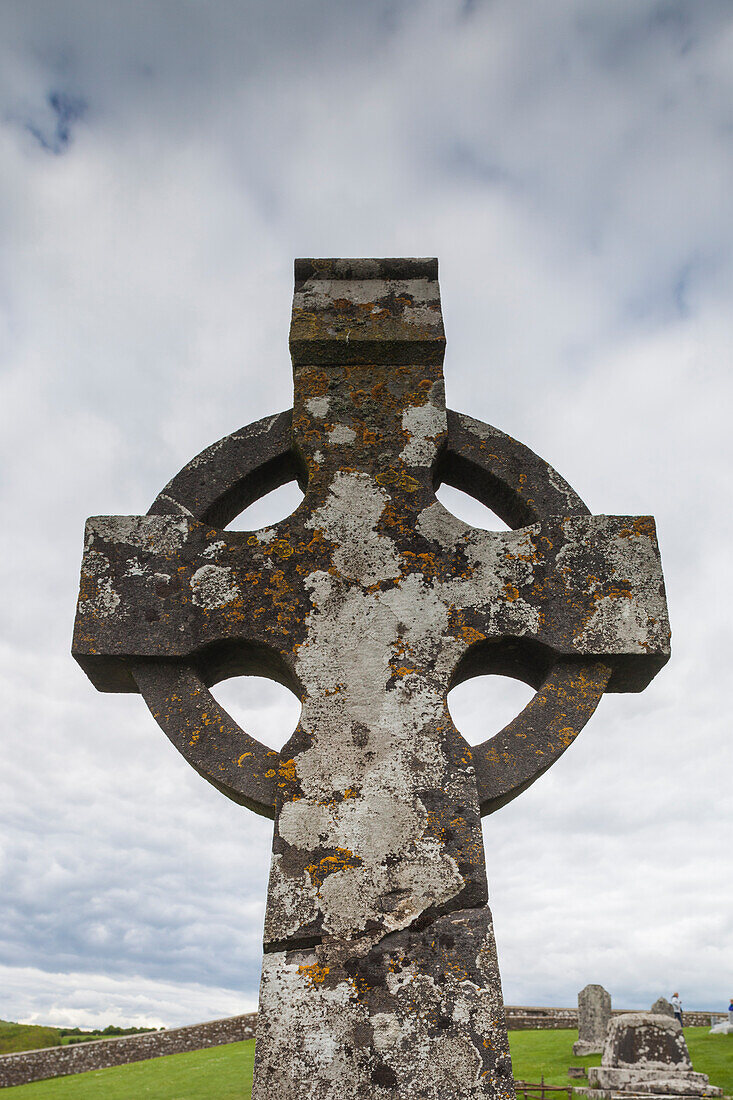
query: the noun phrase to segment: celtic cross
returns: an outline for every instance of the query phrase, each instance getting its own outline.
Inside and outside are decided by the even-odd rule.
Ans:
[[[147,516],[88,520],[73,652],[97,689],[140,692],[162,729],[195,769],[229,797],[275,820],[255,1067],[254,1100],[513,1098],[513,1083],[488,897],[480,819],[523,791],[562,754],[591,715],[604,691],[640,691],[669,656],[669,629],[654,523],[650,517],[593,516],[560,475],[525,447],[492,427],[445,409],[442,368],[445,343],[435,260],[297,260],[290,344],[294,368],[294,408],[229,435],[190,462],[157,497]],[[221,678],[262,674],[288,685],[302,700],[300,725],[280,753],[268,749],[236,725],[208,691]],[[452,685],[488,671],[522,678],[537,690],[520,715],[477,747],[470,747],[451,721],[445,700]],[[290,517],[261,531],[229,531],[225,527],[249,503],[292,478],[300,482],[305,499]],[[482,531],[457,520],[435,497],[443,481],[489,505],[512,529],[505,532]]]

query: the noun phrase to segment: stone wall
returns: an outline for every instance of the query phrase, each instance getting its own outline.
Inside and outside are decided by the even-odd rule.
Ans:
[[[578,1014],[576,1008],[562,1008],[506,1005],[505,1010],[508,1030],[559,1029],[573,1029],[578,1027]]]
[[[546,1029],[576,1029],[578,1025],[578,1013],[576,1008],[566,1008],[506,1005],[505,1008],[508,1030]],[[691,1012],[683,1011],[683,1026],[710,1026],[712,1021],[727,1020],[727,1013],[699,1012]],[[612,1016],[616,1016],[632,1011],[629,1009],[612,1010]]]
[[[703,1012],[687,1011],[683,1009],[683,1027],[693,1027],[702,1026],[709,1027],[713,1023],[727,1018],[727,1012]]]
[[[0,1055],[0,1088],[23,1084],[42,1079],[85,1072],[177,1053],[195,1050],[253,1038],[255,1034],[257,1014],[253,1013],[191,1026],[116,1038],[10,1054]]]

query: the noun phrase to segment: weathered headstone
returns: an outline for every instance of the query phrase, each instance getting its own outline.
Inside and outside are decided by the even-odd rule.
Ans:
[[[605,1039],[607,1026],[611,1016],[611,996],[601,985],[590,984],[578,993],[578,1026],[579,1038],[573,1045],[573,1055],[580,1056],[601,1053]]]
[[[728,1011],[728,1020],[722,1019],[718,1019],[711,1017],[711,1026],[708,1034],[723,1035],[733,1035],[733,1011]]]
[[[253,1100],[513,1098],[513,1084],[487,889],[480,819],[515,797],[562,755],[607,691],[642,690],[668,658],[670,634],[653,519],[593,516],[567,483],[531,451],[494,428],[445,409],[442,366],[445,345],[435,260],[297,260],[290,346],[294,364],[295,408],[234,433],[195,458],[157,497],[146,517],[105,517],[88,521],[73,653],[100,691],[139,691],[168,737],[201,774],[231,798],[275,820]],[[278,754],[241,731],[210,694],[209,686],[226,676],[262,673],[289,685],[303,701],[299,728]],[[516,676],[536,687],[536,695],[516,720],[472,749],[452,723],[445,700],[450,686],[488,671]],[[306,496],[295,514],[273,527],[250,533],[224,530],[241,509],[273,487],[298,477]],[[488,533],[456,520],[434,497],[442,480],[491,506],[514,530]]]
[[[651,1014],[664,1015],[675,1017],[674,1009],[671,1003],[664,997],[659,997],[650,1008]]]
[[[577,1090],[589,1100],[608,1100],[620,1093],[699,1097],[722,1095],[721,1089],[710,1086],[708,1076],[693,1071],[683,1031],[676,1019],[665,1014],[637,1013],[626,1013],[612,1019],[609,1025],[600,1066],[588,1067],[589,1087]]]

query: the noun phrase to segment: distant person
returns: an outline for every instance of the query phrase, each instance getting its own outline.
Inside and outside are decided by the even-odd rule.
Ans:
[[[678,991],[672,994],[671,1002],[675,1017],[682,1027],[683,1022],[682,1007]]]
[[[732,996],[728,1008],[728,1021],[731,1026],[733,1026],[733,998]]]

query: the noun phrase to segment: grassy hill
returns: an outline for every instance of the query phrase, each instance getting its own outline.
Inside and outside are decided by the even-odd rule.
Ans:
[[[138,1029],[109,1026],[101,1031],[86,1031],[78,1028],[72,1029],[63,1029],[47,1026],[21,1024],[0,1020],[0,1054],[71,1044],[99,1039],[111,1038],[153,1030],[148,1028]]]
[[[45,1026],[26,1025],[0,1020],[0,1053],[8,1053],[61,1045],[61,1034],[59,1029]]]
[[[155,1100],[250,1100],[254,1042],[250,1040],[193,1052],[168,1056],[143,1062],[10,1088],[2,1091],[3,1100],[89,1100],[136,1100],[142,1096]],[[542,1075],[548,1084],[568,1086],[567,1066],[599,1064],[599,1055],[576,1059],[571,1050],[578,1031],[562,1030],[509,1032],[515,1078],[538,1083]],[[721,1087],[728,1096],[733,1095],[733,1036],[709,1036],[707,1028],[686,1028],[685,1033],[695,1069],[708,1074],[712,1084]]]

